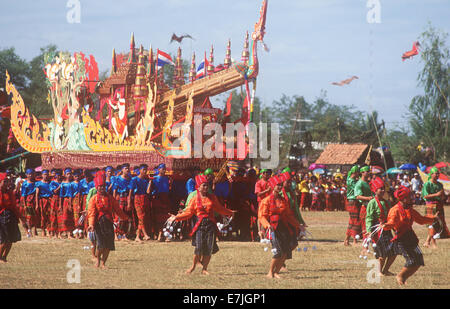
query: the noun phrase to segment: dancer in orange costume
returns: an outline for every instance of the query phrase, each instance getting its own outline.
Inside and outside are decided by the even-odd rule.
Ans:
[[[197,263],[201,263],[203,267],[202,270],[202,274],[209,275],[207,269],[211,259],[211,256],[219,251],[216,240],[217,227],[214,212],[227,216],[232,216],[236,212],[225,208],[220,203],[215,195],[208,193],[208,186],[207,177],[204,175],[198,175],[195,179],[198,188],[196,197],[191,199],[186,209],[181,213],[175,216],[173,215],[169,218],[168,222],[188,220],[195,215],[198,219],[191,233],[192,239],[192,243],[195,248],[192,266],[185,272],[189,274],[195,270]]]

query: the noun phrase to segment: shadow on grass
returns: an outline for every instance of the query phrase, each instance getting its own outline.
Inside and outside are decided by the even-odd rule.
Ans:
[[[132,262],[130,263],[136,262],[140,262],[143,260],[137,259],[119,259],[116,261],[121,262]]]
[[[323,239],[313,239],[306,241],[307,240],[303,240],[298,243],[311,242],[327,243],[327,242],[331,243],[335,243],[344,242],[340,240]]]
[[[341,271],[344,269],[338,269],[335,268],[331,269],[319,269],[317,270],[323,272],[332,271]]]

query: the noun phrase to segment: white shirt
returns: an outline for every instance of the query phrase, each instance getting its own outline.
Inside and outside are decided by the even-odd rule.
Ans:
[[[419,179],[413,178],[411,181],[412,186],[412,190],[416,192],[420,190],[421,180]]]
[[[411,184],[408,180],[403,180],[402,182],[401,180],[401,185],[408,188],[412,185]]]

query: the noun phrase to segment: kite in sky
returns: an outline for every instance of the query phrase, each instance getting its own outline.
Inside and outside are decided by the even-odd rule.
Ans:
[[[352,77],[339,82],[333,82],[332,85],[343,86],[343,85],[348,84],[354,80],[354,79],[358,79],[358,77],[356,76],[352,76]]]
[[[420,47],[420,43],[417,41],[413,43],[413,45],[412,50],[405,52],[402,56],[402,61],[405,61],[403,60],[408,59],[416,55],[418,55],[419,51],[418,47]]]
[[[188,38],[193,39],[189,34],[185,34],[179,37],[174,33],[172,34],[174,35],[172,35],[170,43],[174,42],[172,41],[177,41],[178,43],[182,43],[181,42],[184,38]]]

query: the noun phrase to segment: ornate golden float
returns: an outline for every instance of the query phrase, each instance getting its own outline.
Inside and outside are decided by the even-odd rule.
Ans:
[[[210,52],[204,77],[197,80],[195,54],[192,55],[188,81],[184,77],[180,47],[174,62],[172,81],[170,87],[164,79],[164,66],[158,67],[160,51],[144,50],[142,44],[138,50],[132,34],[129,54],[117,54],[113,48],[111,74],[103,81],[98,81],[98,68],[93,56],[87,57],[82,53],[56,53],[46,56],[45,72],[49,89],[48,102],[52,105],[54,116],[50,122],[44,123],[31,114],[7,74],[6,89],[7,93],[12,96],[11,117],[11,124],[15,137],[26,151],[42,154],[42,164],[44,168],[63,167],[85,168],[91,166],[101,167],[127,162],[134,165],[144,162],[149,164],[165,162],[169,169],[184,169],[190,166],[212,166],[219,169],[225,159],[189,159],[191,155],[190,138],[182,134],[177,137],[172,130],[175,124],[193,125],[195,115],[201,115],[203,122],[220,121],[221,110],[212,107],[209,98],[245,84],[248,92],[248,82],[255,82],[259,71],[257,53],[258,42],[263,42],[267,7],[267,1],[263,0],[259,20],[255,25],[250,41],[247,33],[240,63],[232,63],[231,54],[231,42],[228,41],[226,56],[222,64],[214,66],[213,46]],[[182,142],[175,146],[173,141],[175,137]]]

